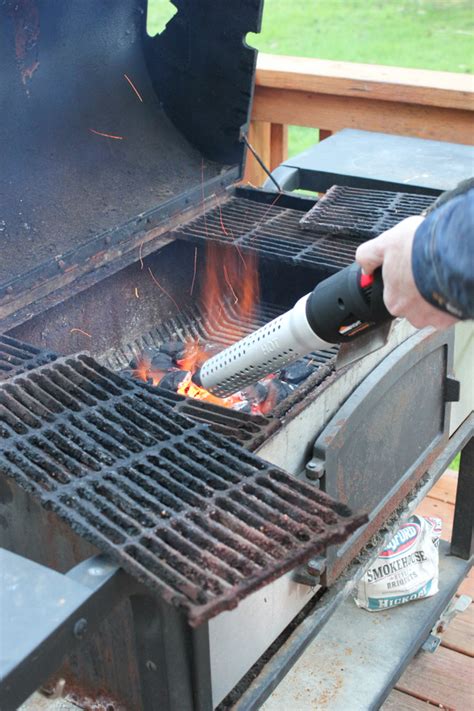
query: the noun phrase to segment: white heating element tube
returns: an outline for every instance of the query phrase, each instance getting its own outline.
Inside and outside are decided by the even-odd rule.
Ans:
[[[306,304],[310,295],[308,293],[298,301],[293,308],[210,359],[203,364],[199,374],[200,385],[218,396],[224,397],[254,383],[269,373],[278,371],[286,365],[302,357],[315,350],[327,348],[331,345],[317,336],[309,324],[306,313]]]

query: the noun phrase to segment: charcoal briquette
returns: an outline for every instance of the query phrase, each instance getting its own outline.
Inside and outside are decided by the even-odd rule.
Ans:
[[[166,373],[160,381],[159,383],[159,387],[176,392],[183,381],[190,378],[191,374],[189,371],[181,370],[175,369],[177,370],[172,370]]]
[[[308,362],[304,360],[299,360],[292,364],[287,366],[281,370],[280,375],[281,380],[286,382],[292,385],[296,385],[300,383],[308,377],[314,372],[314,367],[308,364]]]
[[[161,371],[165,372],[173,367],[173,362],[172,358],[168,355],[161,352],[157,352],[151,360],[151,370],[156,371]]]
[[[247,414],[251,414],[252,411],[250,403],[247,401],[242,401],[233,405],[232,408],[235,411],[241,412]]]
[[[267,415],[271,413],[272,410],[292,393],[292,390],[288,384],[274,377],[268,384],[268,394],[266,399],[261,405],[262,412]]]
[[[170,340],[161,344],[159,348],[160,352],[165,354],[169,356],[173,359],[177,359],[181,358],[184,354],[185,350],[185,345],[182,341],[176,340]]]
[[[251,403],[259,404],[263,402],[266,398],[268,394],[267,386],[262,383],[256,383],[256,384],[249,386],[242,391],[243,396]]]

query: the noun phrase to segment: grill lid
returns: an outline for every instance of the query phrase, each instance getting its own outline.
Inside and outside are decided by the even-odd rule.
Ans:
[[[109,371],[85,355],[58,360],[0,386],[0,473],[13,479],[66,521],[76,532],[108,554],[128,572],[185,613],[193,627],[226,609],[234,608],[242,598],[336,542],[344,541],[351,532],[366,521],[312,486],[298,480],[175,411],[163,398]]]
[[[46,276],[51,283],[65,269],[70,279],[80,264],[91,270],[136,247],[145,233],[191,205],[200,205],[204,195],[218,193],[240,176],[244,152],[240,137],[248,121],[256,52],[243,43],[246,33],[259,30],[262,1],[228,2],[174,0],[178,11],[161,34],[150,38],[146,33],[147,0],[100,3],[93,0],[20,0],[0,3],[0,103],[4,107],[0,129],[1,172],[0,179],[0,321],[21,293],[40,285],[44,294]]]

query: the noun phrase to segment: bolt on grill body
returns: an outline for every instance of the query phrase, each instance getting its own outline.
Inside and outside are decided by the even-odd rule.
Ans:
[[[3,385],[0,390],[1,473],[14,480],[62,518],[79,534],[108,554],[129,573],[186,614],[190,624],[196,626],[220,612],[236,606],[243,597],[325,549],[330,543],[341,542],[366,520],[312,486],[298,480],[175,411],[158,393],[152,395],[147,389],[109,371],[86,355],[62,359]]]

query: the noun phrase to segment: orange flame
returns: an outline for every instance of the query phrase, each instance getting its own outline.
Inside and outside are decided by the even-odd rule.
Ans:
[[[257,258],[254,252],[244,257],[239,249],[226,249],[208,241],[206,253],[206,270],[201,289],[206,321],[203,327],[211,334],[222,321],[222,300],[229,300],[237,316],[236,321],[248,322],[251,318],[259,299],[259,280]],[[232,407],[239,403],[244,403],[245,399],[240,393],[224,398],[217,397],[192,381],[192,376],[212,354],[196,339],[186,342],[184,357],[176,362],[179,368],[192,374],[183,379],[178,388],[178,393],[190,397],[226,407]],[[138,361],[137,367],[133,372],[135,377],[158,386],[165,373],[152,369],[150,360],[143,355]],[[193,259],[196,266],[196,252]],[[195,272],[192,287],[194,289]]]

